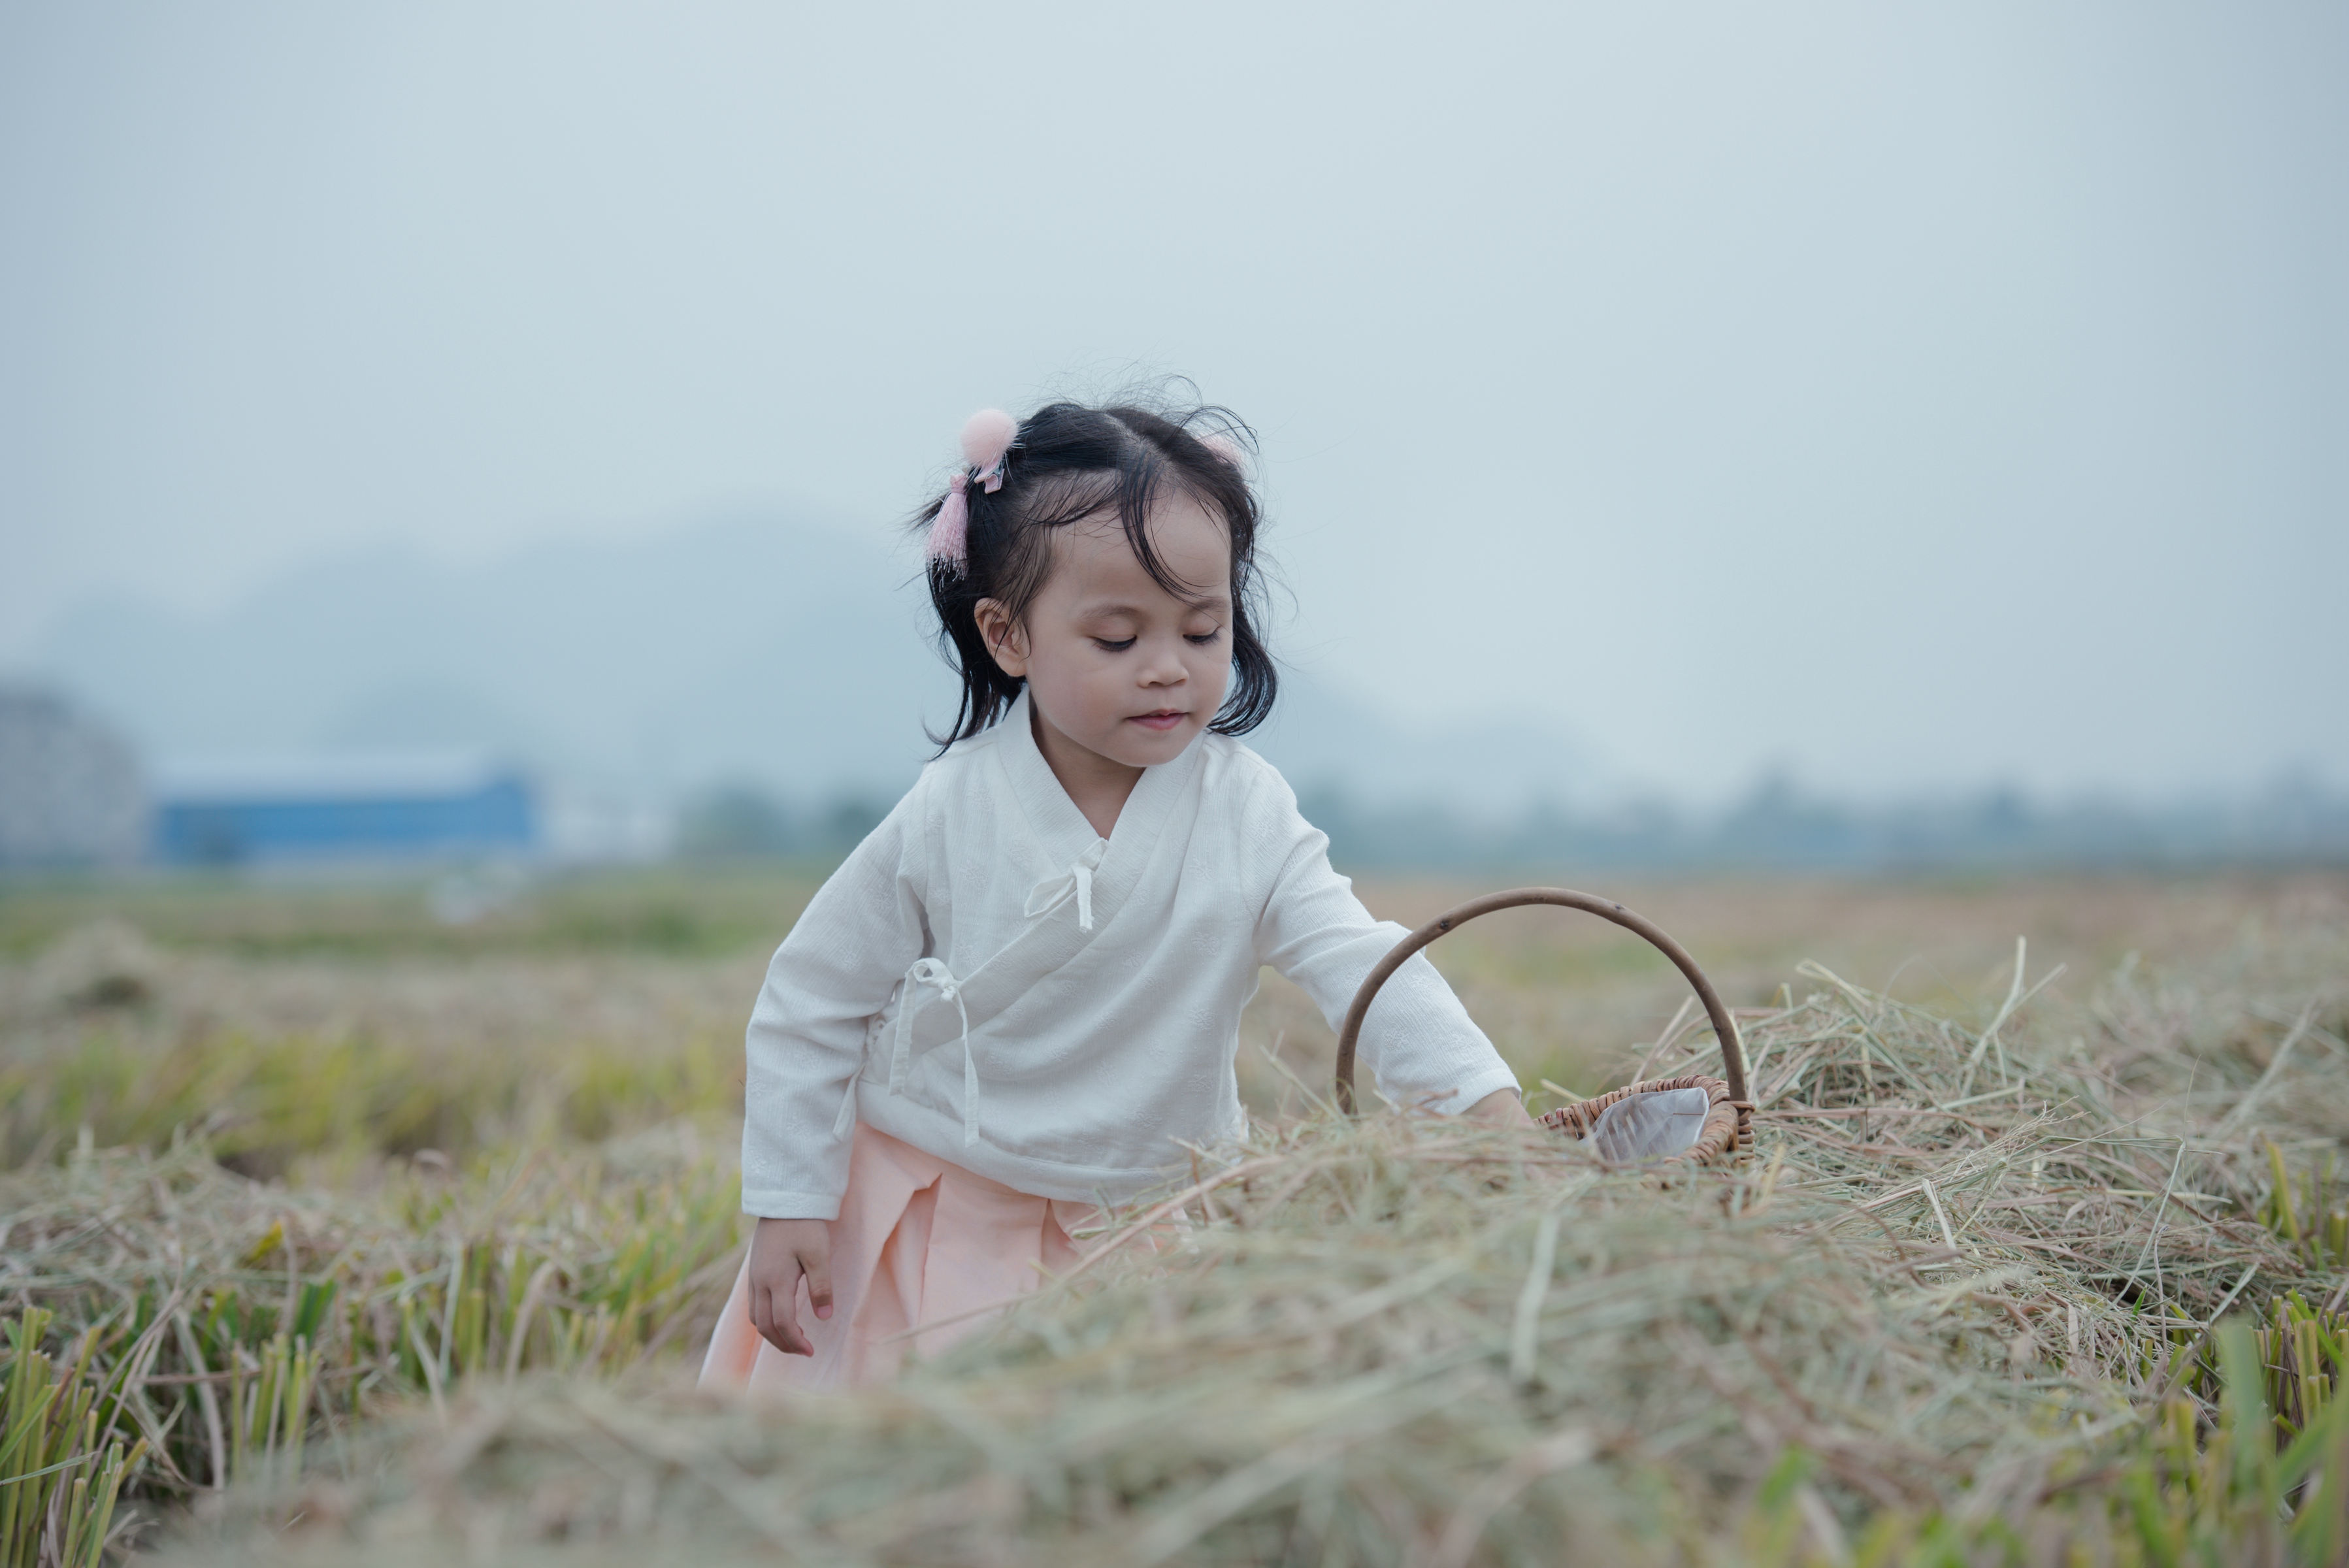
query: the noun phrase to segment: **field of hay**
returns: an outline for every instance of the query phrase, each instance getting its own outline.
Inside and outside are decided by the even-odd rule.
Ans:
[[[1684,1563],[2339,1562],[2349,1550],[2349,1402],[2334,1401],[2349,1284],[2349,1194],[2333,1170],[2349,1119],[2349,879],[2336,875],[1885,884],[1687,882],[1606,888],[1679,934],[1740,1011],[1760,1109],[1749,1163],[1668,1181],[1600,1168],[1561,1141],[1380,1115],[1344,1125],[1323,1106],[1330,1034],[1291,988],[1269,977],[1243,1030],[1253,1146],[1102,1237],[1099,1259],[984,1336],[871,1395],[729,1404],[693,1394],[689,1369],[740,1253],[732,1174],[741,1026],[764,956],[812,887],[804,875],[641,872],[508,890],[461,925],[429,885],[199,882],[0,886],[0,1568],[139,1553],[189,1563]],[[1431,950],[1542,1102],[1705,1064],[1714,1047],[1670,968],[1625,934],[1563,911],[1495,915]],[[1401,883],[1363,890],[1377,911],[1413,924],[1475,888]]]

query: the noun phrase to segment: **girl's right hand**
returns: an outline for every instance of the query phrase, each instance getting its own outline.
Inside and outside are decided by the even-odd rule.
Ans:
[[[749,1307],[754,1326],[768,1342],[785,1354],[812,1356],[812,1340],[802,1330],[797,1315],[797,1295],[802,1277],[806,1280],[815,1317],[828,1321],[833,1313],[829,1223],[821,1220],[761,1218],[751,1244],[749,1271]]]

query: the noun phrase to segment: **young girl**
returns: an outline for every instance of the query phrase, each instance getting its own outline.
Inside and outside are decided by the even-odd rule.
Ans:
[[[1100,1206],[1127,1202],[1188,1168],[1189,1145],[1227,1141],[1244,1128],[1234,1068],[1239,1016],[1267,964],[1300,984],[1335,1026],[1365,975],[1406,933],[1369,917],[1278,773],[1237,739],[1268,716],[1277,676],[1257,632],[1257,507],[1230,422],[1218,411],[1054,404],[1019,422],[993,409],[972,418],[949,491],[924,510],[931,597],[964,689],[954,737],[905,798],[825,883],[774,955],[749,1028],[742,1203],[759,1220],[751,1250],[708,1352],[704,1385],[853,1383],[888,1374],[915,1339],[932,1351],[1078,1256],[1071,1237]],[[1524,1123],[1516,1078],[1424,957],[1415,956],[1386,985],[1360,1045],[1383,1094],[1406,1104]]]

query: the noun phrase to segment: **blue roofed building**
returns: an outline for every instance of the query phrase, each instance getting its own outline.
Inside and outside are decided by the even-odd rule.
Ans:
[[[540,829],[533,794],[523,776],[483,755],[456,751],[186,760],[160,767],[153,782],[155,859],[173,865],[217,865],[399,860],[427,861],[527,855],[538,847]]]

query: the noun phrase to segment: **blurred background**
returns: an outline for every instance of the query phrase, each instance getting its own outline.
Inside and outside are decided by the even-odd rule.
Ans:
[[[452,851],[570,862],[835,851],[907,784],[950,707],[900,521],[941,484],[968,411],[1180,374],[1259,430],[1290,694],[1260,741],[1361,867],[1886,868],[2290,861],[2349,853],[2338,596],[2349,566],[2348,16],[2324,5],[1658,7],[825,7],[525,5],[0,9],[0,667],[1,844],[12,863],[237,862]]]
[[[671,5],[41,6],[0,9],[0,1165],[196,1132],[255,1172],[569,1138],[738,1113],[740,1026],[765,958],[825,872],[911,780],[952,707],[902,521],[943,484],[968,413],[1185,377],[1259,433],[1285,696],[1260,733],[1376,913],[1415,923],[1472,891],[1546,880],[1609,891],[1679,934],[1741,1007],[1780,1005],[1832,973],[1982,1022],[2032,985],[2098,1041],[2108,982],[2208,1019],[2220,993],[2335,1021],[2349,903],[2349,754],[2338,619],[2349,563],[2349,12],[2325,5],[993,7]],[[1661,960],[1611,929],[1530,913],[1485,922],[1433,954],[1527,1084],[1594,1090],[1663,1050],[1686,988]],[[1273,975],[1243,1023],[1242,1091],[1263,1111],[1328,1078],[1329,1027]]]

